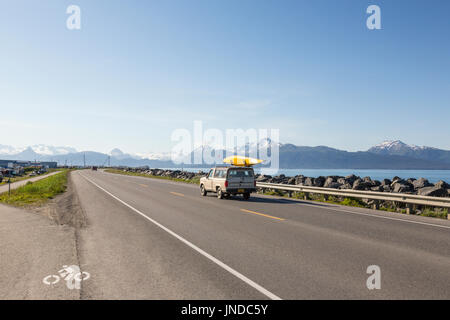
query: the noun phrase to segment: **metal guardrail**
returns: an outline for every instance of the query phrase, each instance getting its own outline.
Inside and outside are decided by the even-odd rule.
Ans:
[[[366,199],[374,200],[391,201],[418,205],[438,207],[450,208],[450,198],[423,196],[410,194],[367,191],[344,189],[338,189],[318,187],[313,187],[298,185],[277,184],[257,182],[257,188],[279,190],[297,192],[321,194]]]

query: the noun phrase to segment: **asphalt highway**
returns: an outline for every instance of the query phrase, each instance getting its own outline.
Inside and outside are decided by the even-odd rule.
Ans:
[[[248,201],[239,198],[219,200],[212,194],[202,198],[198,186],[170,181],[84,170],[72,173],[72,178],[87,219],[87,227],[80,230],[78,244],[79,256],[84,269],[91,274],[91,279],[83,282],[80,297],[84,299],[450,299],[450,222],[441,220],[318,203],[255,195]],[[380,268],[380,289],[369,290],[366,284],[368,277],[367,268],[374,265]]]

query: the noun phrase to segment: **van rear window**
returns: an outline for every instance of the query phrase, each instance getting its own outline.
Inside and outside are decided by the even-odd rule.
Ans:
[[[253,170],[239,169],[233,169],[228,171],[228,176],[231,177],[253,177]]]

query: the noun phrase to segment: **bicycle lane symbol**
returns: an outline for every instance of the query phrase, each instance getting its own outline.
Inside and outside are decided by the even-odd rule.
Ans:
[[[68,266],[64,264],[63,269],[58,271],[58,275],[49,275],[43,278],[42,282],[46,285],[50,285],[52,286],[57,284],[62,279],[66,281],[66,285],[68,289],[72,290],[81,288],[81,281],[89,280],[90,274],[85,271],[81,272],[79,266],[73,265]]]

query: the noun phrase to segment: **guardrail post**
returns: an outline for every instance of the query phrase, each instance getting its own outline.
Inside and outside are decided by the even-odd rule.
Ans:
[[[309,200],[309,193],[305,192],[304,195],[304,200]]]
[[[291,198],[292,198],[292,191],[288,191],[288,197]]]
[[[374,202],[372,206],[373,211],[374,210],[378,210],[379,208],[379,202],[378,200],[374,200]]]
[[[412,208],[411,204],[407,203],[409,204],[406,204],[406,214],[409,214],[407,215],[411,214],[411,210]]]

